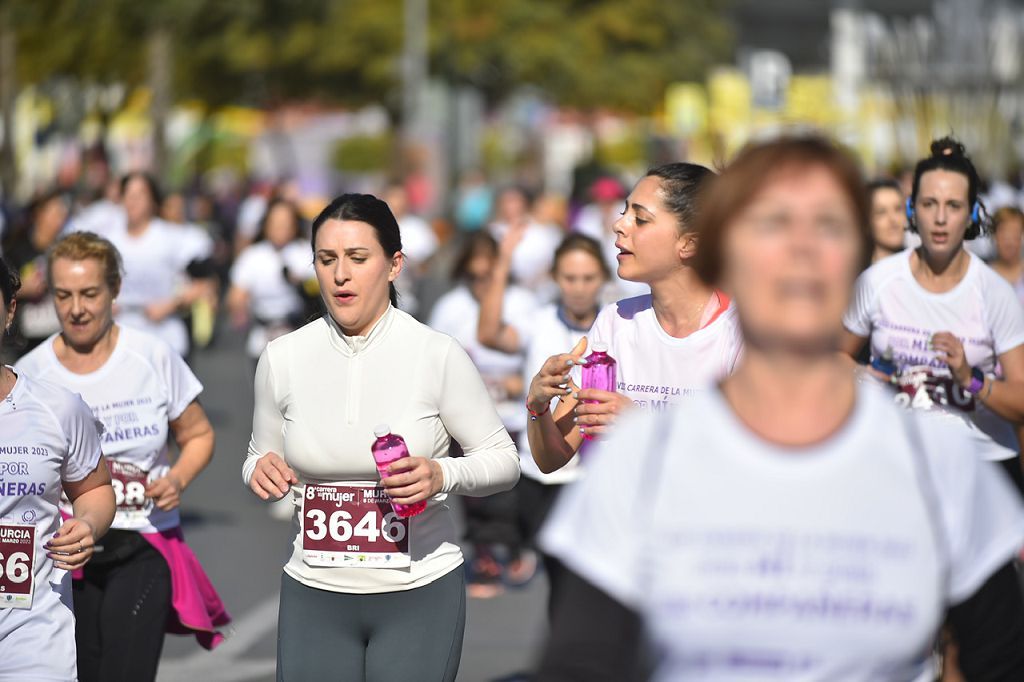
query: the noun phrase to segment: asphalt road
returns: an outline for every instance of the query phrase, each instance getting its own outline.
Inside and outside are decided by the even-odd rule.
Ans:
[[[168,635],[158,678],[162,682],[260,682],[274,679],[277,608],[281,569],[289,553],[292,534],[291,523],[272,519],[263,503],[242,486],[240,469],[250,434],[252,409],[251,362],[243,353],[241,337],[225,331],[213,348],[197,353],[192,360],[193,368],[205,387],[201,400],[217,432],[216,456],[210,466],[185,494],[182,511],[184,534],[234,617],[233,631],[226,642],[213,652],[202,650],[191,637]],[[509,592],[488,601],[470,600],[459,682],[490,682],[513,677],[529,668],[539,642],[544,639],[546,587],[540,575],[525,588]]]

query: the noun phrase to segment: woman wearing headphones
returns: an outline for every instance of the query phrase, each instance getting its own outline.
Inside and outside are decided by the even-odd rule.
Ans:
[[[963,246],[965,241],[981,235],[984,211],[978,199],[979,178],[961,143],[945,137],[931,144],[931,155],[917,163],[907,211],[911,228],[919,233],[922,245],[879,261],[859,276],[854,301],[843,319],[847,332],[844,349],[854,356],[869,339],[872,358],[891,357],[907,396],[917,406],[940,405],[958,410],[995,441],[1017,453],[1021,451],[1014,428],[1024,422],[1024,313],[1010,285]],[[1004,463],[1019,486],[1021,471],[1014,457]]]

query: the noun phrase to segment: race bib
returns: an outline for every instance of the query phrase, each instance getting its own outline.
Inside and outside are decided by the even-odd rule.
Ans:
[[[34,588],[35,526],[24,524],[0,524],[0,608],[29,609],[32,603]]]
[[[930,368],[909,368],[903,371],[897,379],[898,393],[895,401],[902,406],[916,409],[951,408],[965,412],[973,412],[976,408],[975,398],[957,383],[951,376],[932,374]]]
[[[408,519],[397,517],[390,504],[390,498],[379,484],[367,483],[343,484],[306,484],[303,498],[301,524],[303,559],[306,564],[319,567],[356,566],[367,568],[403,568],[411,565]]]
[[[118,528],[143,528],[149,524],[149,516],[153,506],[153,499],[146,497],[145,493],[148,482],[148,472],[133,464],[108,459],[107,463],[111,476],[111,481],[115,496],[116,506],[115,523]]]

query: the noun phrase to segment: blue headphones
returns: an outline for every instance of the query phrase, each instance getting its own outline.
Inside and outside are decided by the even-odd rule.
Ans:
[[[975,201],[973,205],[970,219],[972,225],[980,225],[980,214],[981,210],[979,202]],[[907,218],[910,224],[913,225],[915,212],[914,211],[912,198],[907,197],[905,209]]]

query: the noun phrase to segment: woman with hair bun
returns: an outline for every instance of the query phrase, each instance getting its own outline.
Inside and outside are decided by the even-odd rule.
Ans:
[[[709,188],[698,216],[701,243],[694,268],[704,282],[732,291],[746,349],[735,371],[716,387],[662,413],[638,412],[622,420],[594,456],[584,479],[565,492],[542,535],[542,546],[567,566],[537,682],[668,680],[861,682],[930,679],[931,644],[946,617],[961,645],[961,667],[967,679],[1006,682],[1024,679],[1024,607],[1013,561],[1024,539],[1024,508],[1003,475],[982,459],[995,445],[946,415],[896,409],[885,389],[858,379],[839,352],[852,284],[871,254],[867,200],[856,160],[830,142],[816,138],[786,138],[746,148]]]
[[[979,237],[985,228],[986,213],[979,199],[979,177],[962,144],[948,137],[932,142],[930,155],[916,164],[911,194],[906,207],[911,229],[919,233],[922,245],[879,261],[859,276],[853,301],[844,319],[847,332],[843,348],[853,356],[869,341],[872,358],[890,360],[905,394],[914,406],[940,406],[960,412],[998,443],[1018,454],[1021,450],[1015,430],[1024,422],[1024,312],[1010,284],[964,247],[964,241]],[[1016,456],[1003,461],[1013,479],[1020,485],[1021,471]]]

